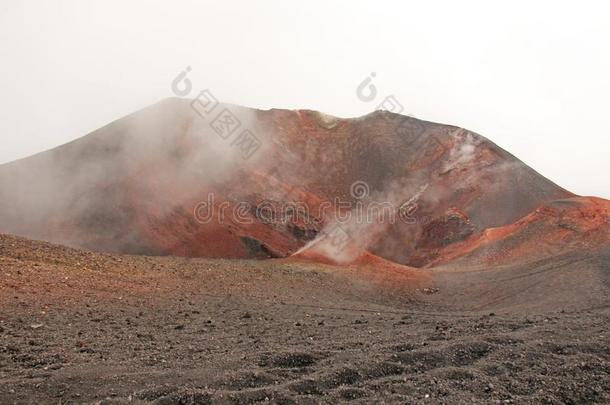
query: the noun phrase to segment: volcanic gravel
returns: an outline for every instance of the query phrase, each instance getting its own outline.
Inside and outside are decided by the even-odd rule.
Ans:
[[[503,281],[507,287],[503,301],[486,299],[486,294],[464,294],[481,283],[480,272],[489,284],[498,270],[463,272],[445,268],[423,285],[400,289],[336,267],[285,260],[252,261],[109,255],[76,250],[0,235],[0,403],[140,403],[177,404],[270,402],[275,403],[535,403],[610,403],[610,310],[608,304],[608,253],[600,254],[596,263],[559,258],[557,268],[565,290],[539,287],[555,277],[553,260],[520,269],[512,279]],[[559,305],[562,293],[570,297],[568,306]],[[565,282],[580,282],[585,291]],[[488,292],[497,297],[502,286]]]

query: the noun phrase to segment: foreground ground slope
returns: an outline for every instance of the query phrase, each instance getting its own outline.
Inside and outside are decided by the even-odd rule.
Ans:
[[[290,259],[255,261],[114,255],[86,252],[0,234],[0,403],[142,403],[175,404],[272,402],[277,403],[335,403],[340,401],[401,403],[608,403],[610,399],[610,312],[608,296],[610,276],[610,251],[606,249],[584,255],[573,254],[517,265],[471,268],[440,267],[432,270],[401,268],[376,259],[343,268]]]
[[[508,226],[552,201],[574,197],[483,137],[467,130],[381,111],[353,119],[342,119],[307,110],[256,110],[221,104],[208,116],[195,109],[189,100],[168,99],[117,121],[67,145],[18,161],[0,166],[0,231],[82,248],[119,253],[221,258],[261,258],[290,256],[322,233],[341,213],[354,212],[357,205],[388,204],[393,214],[407,206],[408,219],[384,218],[367,225],[351,220],[345,227],[358,246],[390,261],[418,267],[436,262],[445,248],[492,228]],[[244,148],[244,134],[255,135],[257,148]],[[307,211],[295,216],[286,204],[305,204]],[[221,126],[227,110],[240,127]]]

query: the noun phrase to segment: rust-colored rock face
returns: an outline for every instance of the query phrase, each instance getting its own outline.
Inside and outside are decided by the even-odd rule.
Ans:
[[[208,117],[195,112],[188,100],[169,99],[113,123],[71,143],[32,157],[0,166],[0,231],[94,250],[140,254],[238,258],[300,257],[340,264],[355,263],[374,256],[403,265],[420,267],[460,260],[497,261],[522,259],[540,254],[555,254],[566,249],[598,248],[610,244],[607,200],[579,198],[554,184],[482,136],[457,127],[442,125],[380,111],[355,119],[340,119],[311,111],[255,110],[234,106],[220,106]],[[223,107],[239,121],[239,128],[222,127]]]
[[[449,245],[436,251],[436,258],[428,261],[428,265],[447,263],[458,259],[462,262],[474,261],[486,264],[504,264],[553,256],[565,252],[588,251],[610,246],[610,201],[592,197],[576,197],[567,199],[553,201],[540,207],[515,223],[500,227],[486,229],[461,242]]]

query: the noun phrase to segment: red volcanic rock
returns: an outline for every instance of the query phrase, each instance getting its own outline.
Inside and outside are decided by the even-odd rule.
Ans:
[[[465,213],[455,208],[451,208],[442,215],[424,226],[422,232],[421,237],[416,247],[417,249],[438,248],[463,240],[469,236],[474,232],[475,228]]]
[[[390,261],[374,255],[366,251],[361,251],[351,263],[347,264],[334,261],[331,257],[320,254],[313,250],[305,250],[290,257],[287,261],[292,262],[307,263],[307,262],[327,264],[331,271],[350,277],[350,279],[363,279],[372,284],[381,285],[387,290],[407,291],[423,286],[430,281],[431,277],[427,272]]]
[[[430,261],[429,265],[436,265],[453,261],[457,259],[463,262],[473,262],[493,265],[532,260],[577,251],[593,251],[610,247],[610,201],[593,197],[575,197],[550,202],[541,206],[515,223],[501,227],[486,229],[462,242],[450,245],[438,252],[435,260]]]
[[[455,208],[451,208],[440,216],[434,219],[429,223],[423,226],[422,231],[417,243],[414,254],[408,262],[418,267],[438,258],[440,250],[445,247],[464,240],[473,234],[476,228],[465,213]]]
[[[127,253],[203,257],[250,258],[288,257],[319,245],[319,239],[338,226],[348,240],[340,263],[358,262],[365,255],[407,265],[424,266],[474,254],[480,246],[497,243],[513,234],[515,228],[533,245],[536,238],[573,238],[572,245],[585,244],[593,235],[602,244],[608,229],[607,221],[598,223],[596,234],[570,229],[587,229],[593,216],[601,221],[597,203],[585,203],[548,180],[482,136],[460,128],[438,124],[380,111],[355,119],[334,118],[314,111],[256,110],[221,104],[209,117],[197,114],[188,100],[168,99],[117,121],[69,144],[22,160],[0,166],[0,231],[93,250]],[[240,128],[222,126],[222,109],[232,112]],[[337,263],[336,254],[309,252],[310,256],[323,254],[317,260]],[[577,208],[560,208],[555,201],[580,201]],[[555,237],[533,230],[552,227]],[[530,252],[522,246],[516,252]]]

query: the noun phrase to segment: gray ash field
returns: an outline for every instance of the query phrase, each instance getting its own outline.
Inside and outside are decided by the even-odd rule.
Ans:
[[[141,403],[174,404],[271,402],[276,403],[538,403],[610,403],[610,309],[608,297],[610,250],[580,257],[574,254],[510,267],[419,270],[428,276],[404,289],[393,288],[399,276],[382,267],[370,266],[388,277],[372,279],[363,267],[344,268],[292,260],[247,261],[111,255],[76,250],[9,236],[0,236],[0,403]]]

